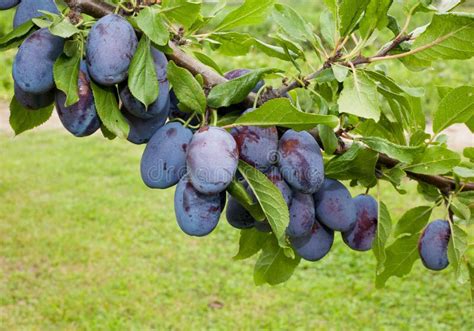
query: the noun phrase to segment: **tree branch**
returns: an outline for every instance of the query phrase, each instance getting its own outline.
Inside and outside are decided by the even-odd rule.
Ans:
[[[173,61],[180,66],[186,68],[195,75],[199,74],[203,77],[206,84],[211,87],[228,81],[209,67],[182,51],[176,43],[170,41],[170,46],[173,51],[173,54],[167,54],[168,59]],[[66,4],[71,8],[85,14],[98,18],[114,12],[115,7],[101,0],[65,0]],[[327,60],[320,69],[299,81],[294,81],[272,92],[270,98],[280,97],[292,90],[297,88],[304,87],[307,82],[314,79],[340,59],[340,55],[337,51],[335,55]],[[451,179],[440,176],[432,176],[416,174],[408,171],[407,174],[410,178],[435,186],[443,192],[448,192],[456,189],[456,183]],[[360,57],[353,61],[351,65],[359,65],[371,63],[371,59],[378,60],[382,58],[387,57],[390,52],[403,42],[411,39],[411,35],[399,36],[389,45],[372,58]],[[399,164],[400,162],[383,154],[379,154],[378,165],[392,168]],[[474,184],[470,183],[462,184],[464,191],[474,191]],[[348,146],[340,146],[337,152],[339,154],[343,154],[348,150]],[[253,104],[255,100],[255,95],[253,94],[247,98],[247,103]],[[349,66],[349,63],[340,63]]]

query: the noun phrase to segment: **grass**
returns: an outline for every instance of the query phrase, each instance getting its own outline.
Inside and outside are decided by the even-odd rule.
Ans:
[[[246,329],[374,329],[470,330],[474,327],[468,287],[458,285],[450,272],[433,273],[426,270],[417,262],[411,275],[406,280],[392,279],[385,290],[376,290],[373,285],[374,259],[371,253],[361,254],[350,251],[338,236],[331,254],[319,263],[302,263],[289,283],[276,287],[255,287],[252,278],[253,261],[235,262],[230,259],[237,250],[238,234],[223,219],[212,236],[200,239],[187,237],[179,229],[174,219],[172,190],[155,191],[145,188],[139,177],[139,159],[143,148],[130,145],[120,141],[109,142],[96,136],[79,140],[57,131],[36,131],[13,139],[0,134],[0,288],[0,330],[46,330],[195,329],[235,330]],[[406,184],[410,194],[400,197],[388,186],[383,187],[382,194],[396,220],[408,208],[425,203],[414,192],[414,184]]]

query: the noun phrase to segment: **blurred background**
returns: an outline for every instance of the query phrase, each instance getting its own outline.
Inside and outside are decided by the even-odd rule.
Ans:
[[[330,255],[318,263],[303,262],[289,282],[277,287],[255,287],[252,278],[254,259],[241,262],[231,261],[237,251],[239,232],[230,227],[224,219],[209,237],[198,239],[187,237],[178,229],[173,212],[173,190],[151,191],[140,180],[139,163],[144,146],[135,146],[120,140],[108,141],[97,135],[77,140],[61,129],[56,117],[40,128],[15,138],[8,128],[8,103],[12,94],[11,65],[15,50],[0,54],[0,329],[71,329],[219,329],[383,329],[470,330],[474,329],[469,287],[457,284],[449,270],[440,273],[428,272],[418,261],[409,277],[403,280],[391,279],[383,291],[374,288],[375,260],[371,252],[363,254],[350,251],[338,235]],[[422,73],[412,73],[397,63],[387,64],[387,70],[396,80],[410,86],[423,86],[426,90],[423,106],[428,118],[438,102],[437,86],[473,84],[474,61],[435,62],[434,67]],[[407,182],[404,188],[409,192],[402,197],[388,185],[382,185],[381,193],[395,221],[409,208],[429,203],[416,193],[416,183]],[[226,70],[237,68],[284,67],[289,65],[251,52],[248,56],[230,59],[213,55],[213,59]],[[322,1],[285,0],[318,29]],[[12,12],[1,12],[0,17],[0,37],[10,30]],[[267,36],[271,23],[247,31],[258,36]],[[396,1],[392,15],[403,18],[402,1]],[[467,135],[456,148],[472,144],[472,135]],[[463,9],[474,10],[473,2],[467,1]],[[414,22],[422,24],[427,18],[420,14]],[[440,210],[433,217],[443,215]]]

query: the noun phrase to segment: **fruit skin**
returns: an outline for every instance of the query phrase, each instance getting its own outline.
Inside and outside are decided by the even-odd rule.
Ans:
[[[42,94],[34,94],[26,92],[20,89],[18,85],[15,82],[14,87],[14,92],[16,100],[24,107],[30,110],[37,110],[46,107],[50,105],[54,102],[55,95],[54,90],[52,90]]]
[[[235,199],[229,195],[226,212],[226,218],[230,225],[238,229],[247,229],[255,227],[256,221],[247,210]]]
[[[200,192],[206,194],[213,194],[223,192],[231,182],[237,170],[239,156],[236,142],[233,138],[226,130],[216,127],[203,127],[195,133],[189,147],[186,162],[191,181],[196,189]]]
[[[128,82],[121,83],[120,96],[121,100],[125,108],[134,116],[145,119],[149,119],[163,112],[167,112],[170,106],[169,83],[167,79],[167,66],[168,62],[164,54],[152,47],[151,50],[155,66],[157,77],[159,84],[159,96],[153,103],[148,106],[148,109],[138,100],[132,95],[127,83]]]
[[[13,23],[13,27],[15,28],[24,23],[34,18],[43,16],[44,15],[38,11],[42,10],[57,14],[60,13],[54,1],[52,0],[22,0],[18,6],[14,18]]]
[[[288,130],[282,136],[279,143],[279,167],[283,177],[286,181],[294,190],[307,194],[312,194],[318,191],[321,187],[324,181],[324,167],[323,160],[319,145],[313,137],[307,132],[297,132],[293,130]]]
[[[132,143],[137,144],[137,145],[147,143],[152,137],[166,122],[169,113],[165,112],[161,113],[154,117],[149,119],[145,119],[139,118],[131,114],[122,106],[121,111],[130,126],[130,131],[127,140]]]
[[[170,122],[159,129],[152,137],[146,147],[141,160],[141,176],[143,181],[148,187],[153,188],[164,189],[176,185],[186,172],[186,153],[193,134],[189,129],[185,128],[182,124],[175,122]]]
[[[430,270],[439,271],[444,269],[449,265],[448,254],[448,246],[451,235],[451,229],[448,221],[442,220],[435,220],[427,226],[420,237],[418,245],[419,254],[421,258],[423,265]]]
[[[284,180],[277,166],[272,166],[268,172],[266,174],[267,178],[280,190],[287,205],[289,206],[292,200],[293,194],[292,190]]]
[[[20,3],[20,0],[0,0],[0,10],[4,10],[9,9],[16,6]]]
[[[102,126],[96,110],[92,90],[90,83],[90,78],[88,74],[86,65],[84,61],[81,61],[78,79],[78,85],[79,101],[69,107],[65,107],[66,96],[62,91],[58,90],[56,92],[56,109],[63,126],[76,137],[83,137],[91,135],[97,131]]]
[[[328,254],[332,246],[334,239],[334,233],[332,230],[328,229],[321,224],[319,222],[315,221],[310,234],[306,236],[302,237],[290,238],[290,241],[297,254],[306,260],[311,261],[317,261],[321,259]]]
[[[247,69],[235,69],[224,74],[224,77],[229,80],[233,80],[238,78],[251,72],[251,70]],[[260,81],[259,81],[252,91],[252,92],[256,93],[264,86],[265,82],[262,80]]]
[[[289,237],[302,237],[307,236],[310,234],[316,219],[315,214],[315,210],[314,201],[312,195],[310,195],[299,193],[295,193],[292,200],[289,212],[290,212],[290,221],[288,226],[286,232]]]
[[[356,207],[350,193],[342,183],[332,179],[326,178],[322,187],[318,192],[313,195],[315,201],[316,211],[316,217],[319,221],[332,230],[344,232],[350,230],[354,226],[357,219]]]
[[[23,42],[18,51],[13,64],[13,78],[15,82],[21,90],[27,93],[38,94],[43,94],[49,92],[54,88],[53,67],[55,61],[63,51],[64,41],[62,38],[52,35],[48,29],[44,28],[34,32],[27,38]]]
[[[200,237],[205,236],[214,230],[218,223],[225,201],[225,194],[206,195],[199,192],[195,189],[191,183],[189,176],[185,175],[179,182],[176,188],[174,200],[176,218],[179,226],[187,235]]]
[[[378,203],[374,198],[368,195],[360,195],[353,199],[356,209],[357,220],[353,228],[346,232],[342,233],[342,238],[347,245],[354,250],[359,251],[366,251],[371,249],[373,244],[377,228],[378,220]]]
[[[89,33],[86,46],[86,57],[89,73],[94,81],[105,86],[111,86],[115,84],[120,83],[127,78],[129,66],[137,47],[138,41],[133,27],[122,17],[114,14],[109,14],[96,22]]]
[[[231,133],[237,144],[239,151],[239,157],[244,161],[255,167],[259,170],[263,172],[267,171],[276,160],[275,159],[278,148],[278,133],[276,127],[263,128],[255,126],[240,126],[232,129]],[[243,114],[253,111],[253,109],[249,109]]]

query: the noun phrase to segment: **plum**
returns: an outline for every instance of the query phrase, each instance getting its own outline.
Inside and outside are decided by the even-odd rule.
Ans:
[[[52,35],[47,28],[42,28],[34,32],[24,40],[18,51],[13,64],[13,78],[15,82],[21,90],[27,93],[38,94],[43,94],[49,92],[54,88],[53,69],[54,63],[63,51],[64,41],[62,38]]]
[[[20,3],[20,0],[0,0],[0,10],[6,10],[16,6]]]
[[[326,178],[322,187],[318,192],[313,195],[315,201],[316,211],[316,217],[319,221],[332,230],[344,232],[350,230],[354,226],[357,219],[357,214],[355,204],[350,193],[343,184],[336,180]]]
[[[130,64],[136,50],[138,42],[135,32],[131,24],[125,19],[118,15],[110,14],[100,19],[94,24],[89,33],[86,46],[86,57],[89,73],[94,81],[105,86],[111,86],[124,81],[127,77]]]
[[[168,112],[170,106],[169,83],[167,79],[167,66],[168,62],[164,54],[152,47],[151,50],[155,66],[157,77],[159,84],[159,96],[153,103],[148,106],[148,109],[138,100],[133,96],[126,82],[123,83],[120,90],[120,97],[124,107],[133,115],[140,118],[147,119],[154,117],[163,112]]]
[[[15,82],[14,87],[14,92],[16,100],[24,107],[30,110],[37,110],[51,105],[54,101],[55,96],[54,89],[45,93],[41,94],[34,94],[23,91]]]
[[[266,174],[267,178],[279,189],[282,194],[285,201],[288,206],[290,205],[292,199],[293,193],[291,189],[288,185],[284,180],[280,172],[278,167],[274,166],[272,166],[268,172]]]
[[[307,132],[297,132],[293,130],[288,130],[282,135],[279,145],[279,167],[283,177],[286,181],[294,190],[307,194],[312,194],[318,191],[321,187],[324,181],[324,165],[320,147],[314,138]]]
[[[207,235],[213,231],[217,225],[223,208],[223,196],[225,200],[225,194],[219,194],[208,195],[198,192],[193,186],[188,175],[184,175],[179,182],[177,186],[174,198],[175,212],[178,224],[183,231],[188,235],[201,237]]]
[[[235,228],[240,229],[246,229],[251,228],[255,226],[256,221],[251,215],[236,199],[229,195],[226,212],[226,217],[229,224]]]
[[[127,140],[137,145],[147,143],[152,137],[166,122],[168,116],[168,112],[161,113],[154,117],[149,119],[143,119],[135,116],[129,113],[128,110],[123,107],[122,106],[121,111],[130,126],[130,131]]]
[[[216,127],[203,127],[195,133],[189,147],[186,162],[191,181],[196,189],[200,192],[206,194],[213,194],[223,192],[232,181],[237,169],[239,156],[236,143],[232,136],[224,129]]]
[[[310,234],[316,219],[314,201],[312,195],[303,194],[298,192],[294,194],[290,207],[290,221],[288,226],[286,232],[289,237],[302,237],[306,236]]]
[[[84,61],[81,61],[78,79],[78,86],[79,102],[65,108],[66,96],[62,91],[57,90],[55,99],[57,112],[64,127],[71,133],[77,137],[83,137],[91,135],[97,131],[101,127],[101,122],[98,116],[95,106],[94,99],[90,83],[90,78],[87,71],[87,67]]]
[[[149,187],[163,189],[170,187],[178,183],[178,182],[186,172],[186,154],[188,146],[192,138],[192,132],[179,123],[171,122],[160,128],[152,137],[146,147],[141,160],[141,176],[144,183]]]
[[[374,198],[368,195],[360,195],[353,199],[355,204],[356,212],[356,222],[354,226],[351,230],[342,233],[342,238],[347,245],[354,250],[359,251],[366,251],[371,249],[377,228],[378,220],[378,203]]]
[[[419,240],[418,247],[420,257],[424,266],[430,270],[439,271],[444,269],[449,265],[448,254],[448,246],[451,235],[451,229],[448,221],[442,220],[435,220],[429,224],[424,230]]]
[[[309,235],[301,237],[290,237],[290,241],[297,254],[306,260],[311,261],[317,261],[323,258],[330,250],[332,246],[334,239],[334,232],[331,230],[325,227],[317,221],[315,221]]]
[[[60,13],[54,1],[55,0],[22,0],[17,7],[13,22],[14,29],[15,28],[28,21],[34,18],[40,17],[44,15],[38,10],[47,11],[56,14],[60,14]],[[6,1],[7,3],[16,1]]]
[[[240,126],[232,129],[231,133],[237,144],[239,151],[239,157],[244,161],[255,167],[259,170],[263,172],[267,171],[275,160],[278,148],[278,133],[276,127],[263,128],[255,126]],[[245,113],[253,111],[253,109],[248,109]]]

